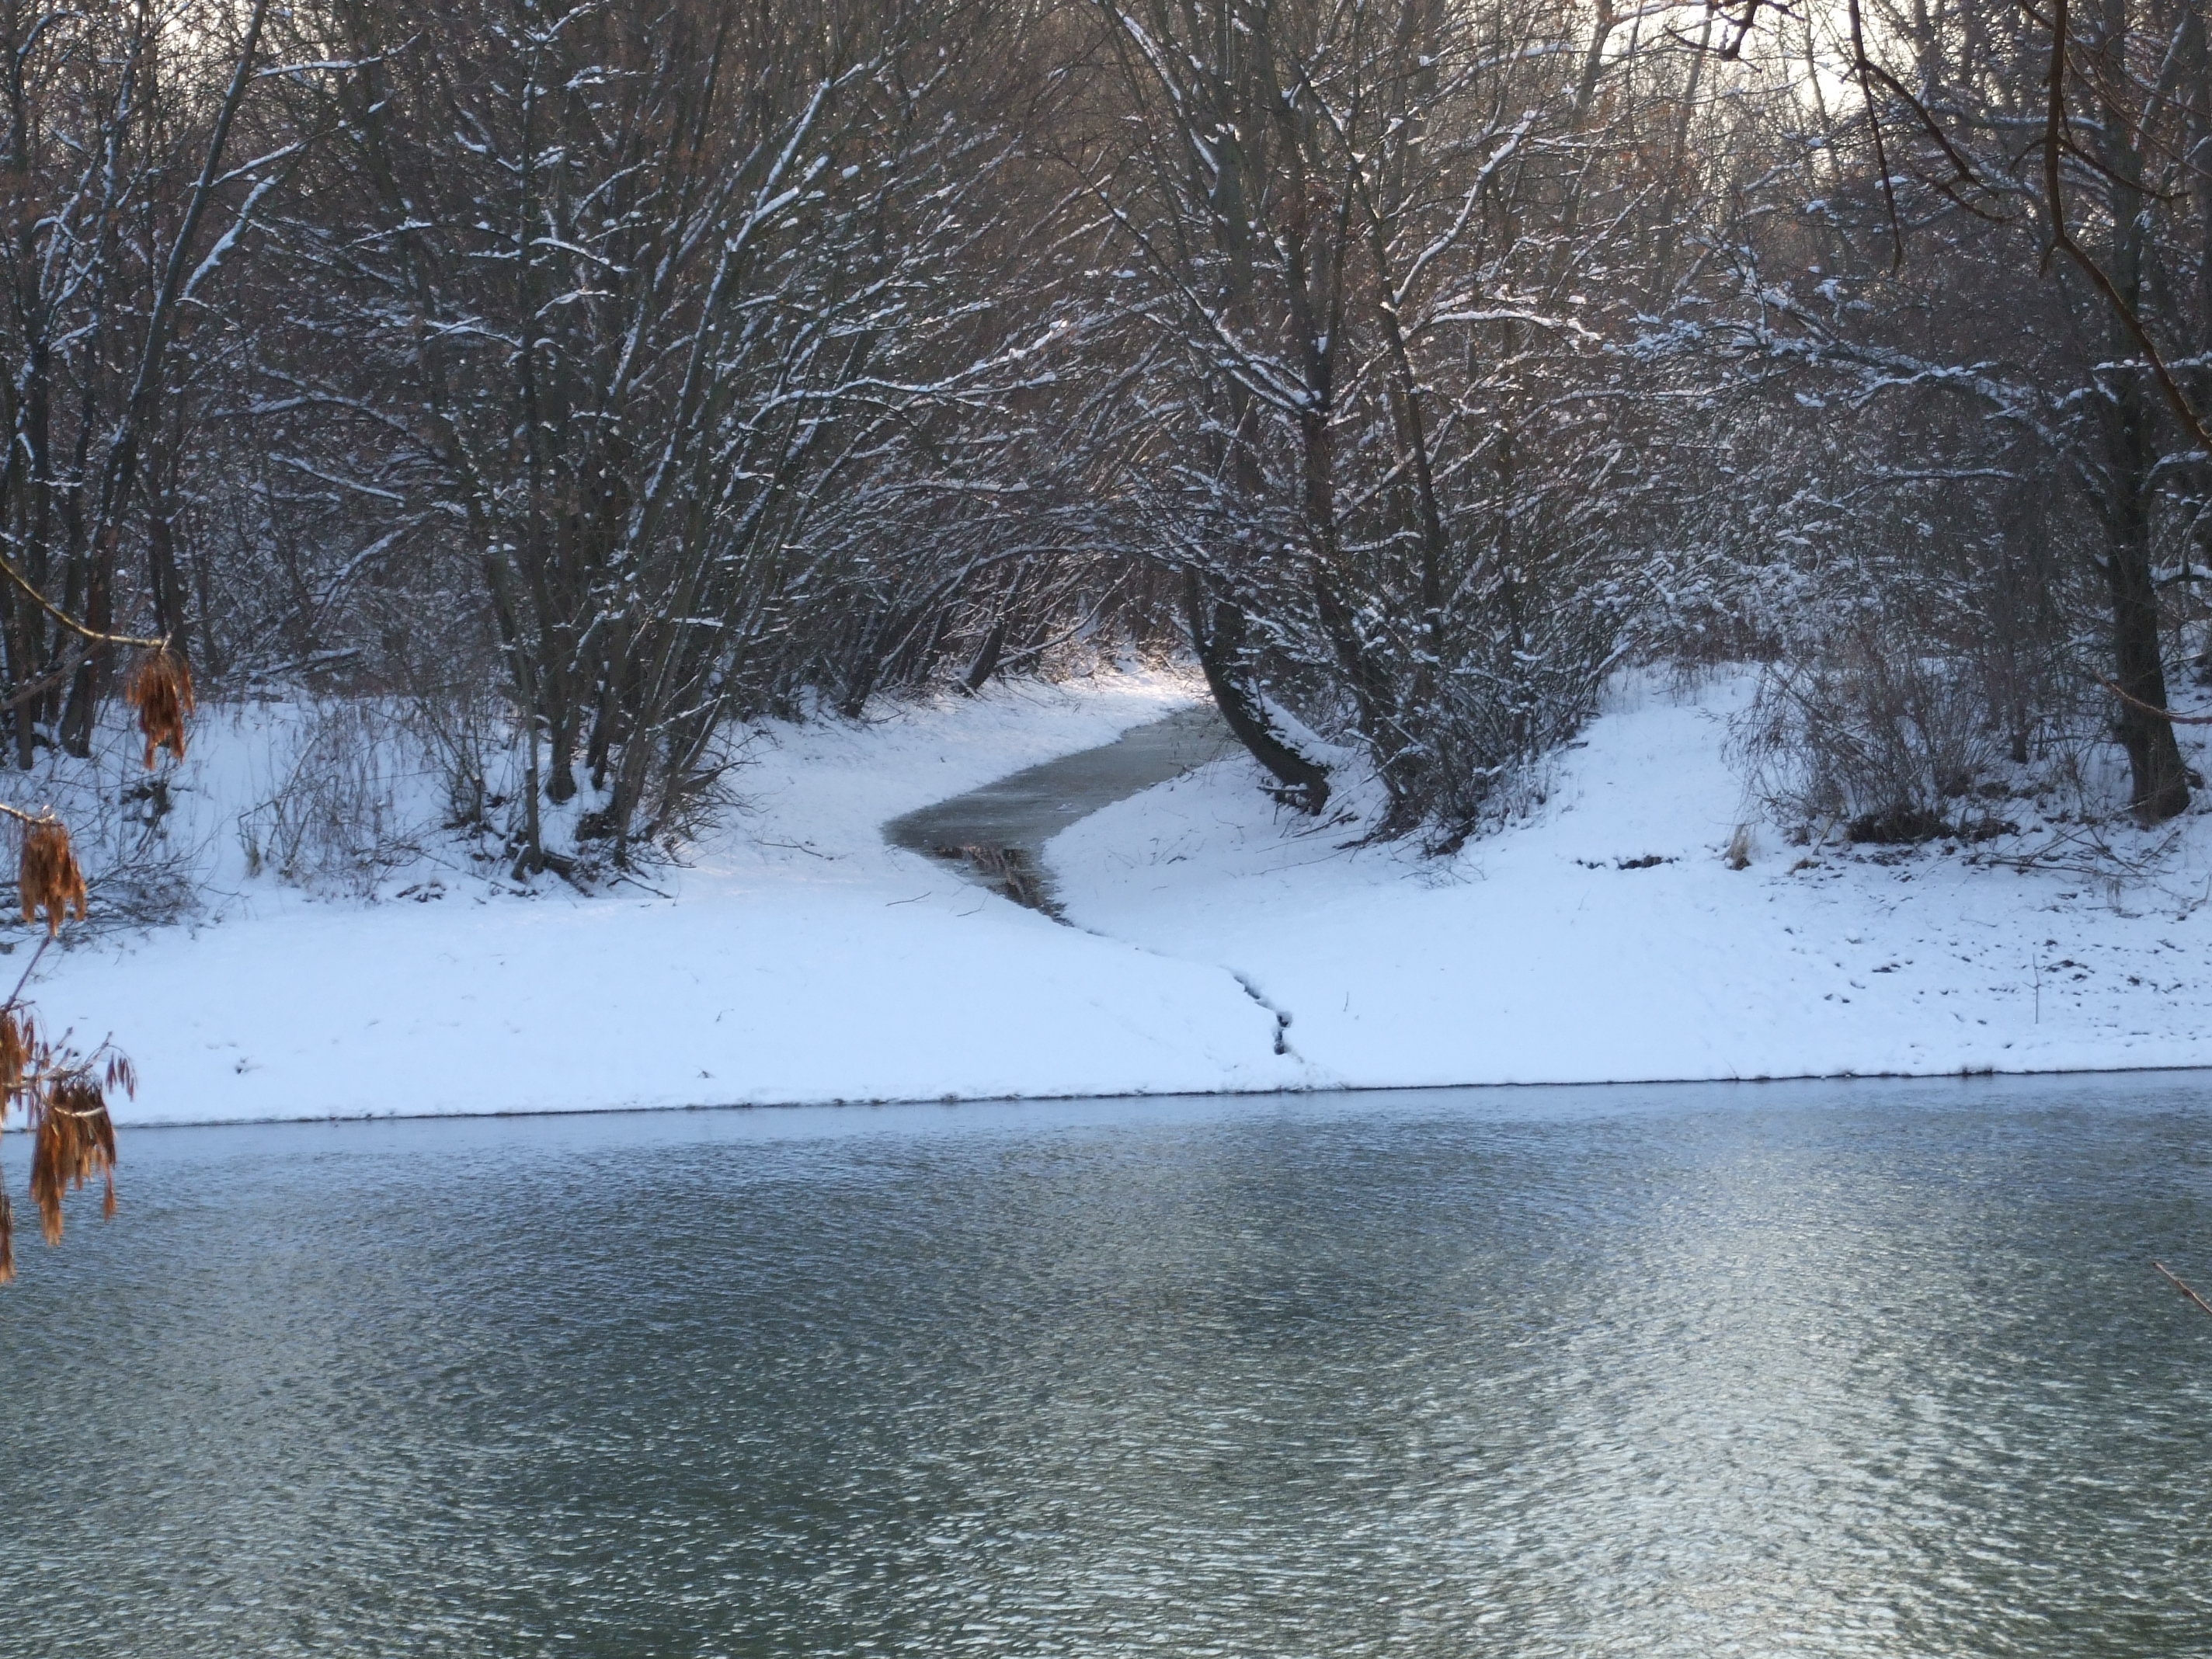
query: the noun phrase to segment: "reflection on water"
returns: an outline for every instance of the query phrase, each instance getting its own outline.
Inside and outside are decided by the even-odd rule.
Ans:
[[[124,1217],[31,1256],[0,1307],[0,1653],[27,1656],[452,1655],[2144,1655],[2207,1650],[2212,1326],[2149,1273],[2153,1253],[2212,1278],[2201,1084],[2139,1079],[1036,1105],[155,1132],[127,1139]]]

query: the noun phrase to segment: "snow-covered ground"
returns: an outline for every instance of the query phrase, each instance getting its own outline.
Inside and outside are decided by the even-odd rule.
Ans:
[[[1058,838],[1048,853],[1074,927],[1059,927],[881,842],[883,821],[1045,758],[1099,744],[1197,695],[1174,673],[1126,673],[887,710],[874,722],[771,728],[736,778],[747,807],[678,867],[587,897],[550,879],[523,897],[478,876],[404,872],[381,904],[311,897],[269,874],[229,871],[217,921],[106,939],[49,960],[32,993],[46,1020],[91,1038],[112,1030],[145,1079],[125,1122],[789,1102],[2212,1064],[2211,818],[2193,818],[2162,878],[2118,892],[2085,878],[1969,865],[1967,849],[1884,855],[1790,847],[1768,826],[1748,869],[1730,869],[1723,853],[1750,808],[1722,749],[1736,680],[1686,702],[1631,687],[1559,763],[1535,814],[1443,862],[1399,848],[1347,848],[1345,824],[1316,829],[1273,808],[1240,757],[1103,810]],[[188,762],[179,792],[203,812],[251,774],[236,732]],[[1284,1054],[1273,1008],[1291,1017]]]
[[[90,1038],[112,1030],[143,1079],[138,1100],[116,1109],[125,1123],[727,1103],[1249,1089],[1297,1082],[1302,1073],[1273,1053],[1276,1022],[1224,970],[1089,935],[982,893],[936,865],[882,844],[883,820],[1044,758],[1100,744],[1192,698],[1189,683],[1170,674],[1124,674],[890,710],[872,724],[772,728],[737,783],[750,808],[687,865],[649,876],[659,894],[622,884],[588,898],[550,878],[532,898],[504,896],[464,875],[397,902],[311,901],[263,875],[205,924],[98,942],[64,954],[32,988],[43,1019]],[[239,769],[225,744],[209,743],[207,767]]]
[[[1227,763],[1101,811],[1054,841],[1051,857],[1073,920],[1167,954],[1228,966],[1292,1018],[1287,1040],[1319,1079],[1365,1086],[2173,1066],[2212,1065],[2212,817],[2191,817],[2160,877],[2117,890],[2094,878],[1970,863],[1971,848],[1806,849],[1754,821],[1752,863],[1739,871],[1724,858],[1738,824],[1757,816],[1725,754],[1726,720],[1750,688],[1737,676],[1686,702],[1632,684],[1562,761],[1537,813],[1442,866],[1396,848],[1345,850],[1346,830],[1302,830],[1252,789],[1247,764]]]

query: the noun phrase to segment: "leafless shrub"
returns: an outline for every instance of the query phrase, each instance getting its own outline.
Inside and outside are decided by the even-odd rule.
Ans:
[[[239,816],[238,830],[250,875],[265,869],[308,889],[368,897],[385,872],[420,852],[422,823],[408,807],[434,771],[392,709],[379,701],[337,697],[303,703],[272,763],[276,775],[266,797]]]
[[[1970,827],[1990,816],[1972,792],[2007,760],[2003,735],[1990,721],[1986,696],[1957,662],[1886,644],[1880,629],[1869,627],[1846,633],[1812,659],[1771,664],[1763,672],[1756,697],[1738,726],[1735,743],[1758,792],[1776,812],[1802,823],[1841,828],[1854,841],[1917,842]]]
[[[514,722],[509,705],[481,681],[427,688],[410,696],[399,719],[443,781],[446,828],[464,830],[489,824],[489,812],[510,793]]]
[[[142,765],[143,728],[111,717],[103,720],[85,757],[54,749],[43,750],[37,769],[15,775],[8,793],[36,816],[67,823],[72,858],[79,864],[93,904],[90,921],[70,930],[79,939],[113,928],[145,927],[173,921],[198,903],[209,828],[178,809],[186,797],[171,765],[148,773]],[[32,893],[19,890],[18,900],[30,902]]]

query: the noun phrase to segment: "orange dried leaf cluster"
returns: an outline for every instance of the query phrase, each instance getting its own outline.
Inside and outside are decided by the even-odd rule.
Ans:
[[[63,1199],[67,1191],[82,1188],[93,1176],[102,1176],[106,1183],[103,1213],[111,1217],[114,1212],[113,1168],[115,1158],[114,1131],[99,1081],[82,1074],[58,1079],[49,1087],[34,1133],[34,1148],[30,1178],[30,1195],[40,1211],[42,1232],[48,1245],[58,1243],[64,1233]]]
[[[98,1176],[104,1184],[103,1215],[114,1214],[115,1127],[106,1103],[110,1091],[136,1093],[136,1079],[129,1060],[104,1044],[87,1060],[66,1044],[42,1037],[21,1000],[21,985],[0,1006],[0,1125],[10,1111],[20,1110],[34,1140],[29,1187],[47,1243],[58,1243],[64,1233],[64,1198]],[[27,923],[44,918],[49,939],[58,933],[64,920],[86,916],[88,887],[65,825],[50,814],[33,818],[14,807],[0,805],[1,811],[23,823],[19,880],[21,918]],[[126,700],[137,712],[149,769],[165,747],[180,760],[185,750],[185,720],[195,708],[191,674],[185,661],[162,647],[149,652],[137,665],[125,687]],[[0,1285],[15,1277],[12,1205],[0,1186]]]
[[[86,915],[88,896],[85,878],[75,856],[67,829],[57,819],[45,818],[28,823],[24,830],[19,878],[21,918],[27,923],[45,913],[49,936],[57,934],[65,917],[72,913],[80,921]]]
[[[34,1140],[29,1188],[47,1243],[58,1243],[64,1233],[64,1198],[99,1176],[104,1184],[103,1215],[114,1214],[115,1131],[106,1098],[112,1089],[135,1094],[136,1078],[128,1059],[104,1047],[88,1060],[40,1037],[30,1016],[17,1005],[0,1008],[0,1085],[6,1109],[21,1109]],[[0,1191],[0,1285],[15,1277],[12,1209]]]
[[[145,738],[144,763],[149,769],[155,766],[158,750],[167,747],[179,761],[185,757],[186,744],[185,720],[196,708],[190,667],[183,658],[161,647],[147,653],[136,665],[125,687],[125,701],[137,711],[140,728]]]
[[[27,1012],[9,1009],[0,1012],[0,1094],[12,1098],[21,1092],[34,1071],[33,1058],[39,1042],[35,1024]]]

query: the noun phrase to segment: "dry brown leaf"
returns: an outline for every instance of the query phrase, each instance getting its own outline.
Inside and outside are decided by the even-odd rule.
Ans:
[[[32,922],[44,911],[50,935],[58,933],[63,921],[71,913],[81,921],[87,912],[87,889],[84,876],[76,859],[66,827],[58,820],[50,818],[30,823],[24,830],[19,881],[22,920]]]
[[[190,666],[183,658],[162,647],[147,653],[136,665],[125,687],[125,701],[137,712],[140,727],[145,739],[144,763],[149,769],[155,766],[158,750],[167,747],[179,761],[184,757],[186,746],[185,720],[196,708]]]
[[[36,1138],[30,1178],[30,1194],[40,1212],[43,1235],[49,1244],[59,1243],[64,1233],[63,1200],[67,1192],[82,1188],[94,1175],[103,1176],[108,1185],[104,1212],[113,1214],[112,1172],[116,1155],[113,1127],[99,1084],[87,1074],[80,1073],[52,1082],[36,1124]]]

